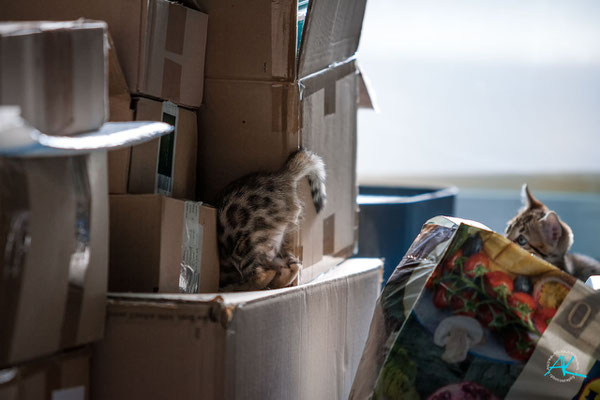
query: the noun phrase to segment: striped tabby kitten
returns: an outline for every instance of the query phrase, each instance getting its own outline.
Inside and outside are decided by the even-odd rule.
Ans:
[[[218,230],[220,265],[220,282],[221,290],[255,290],[286,287],[294,283],[301,267],[301,263],[293,253],[292,242],[292,235],[296,230],[302,210],[302,205],[297,192],[298,183],[302,178],[307,177],[311,188],[313,202],[317,212],[323,208],[326,200],[324,163],[320,157],[310,151],[301,149],[289,158],[282,170],[274,173],[255,173],[241,178],[226,187],[219,202],[218,219]]]
[[[568,252],[573,242],[573,234],[571,228],[559,218],[555,212],[550,210],[541,202],[533,197],[526,184],[522,190],[522,199],[524,206],[513,219],[508,222],[505,235],[511,240],[530,252],[540,257],[561,269],[585,282],[590,275],[600,274],[600,262],[588,256]]]

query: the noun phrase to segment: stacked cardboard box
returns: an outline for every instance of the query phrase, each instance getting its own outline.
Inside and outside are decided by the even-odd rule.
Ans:
[[[357,215],[356,156],[357,71],[354,55],[359,41],[366,0],[313,0],[309,2],[299,49],[297,28],[298,6],[297,0],[245,2],[229,0],[187,0],[188,4],[210,14],[206,62],[205,103],[199,112],[199,121],[198,192],[200,199],[211,202],[228,183],[250,172],[279,169],[288,157],[301,146],[310,149],[322,157],[326,165],[328,202],[324,210],[317,215],[313,207],[306,206],[298,235],[295,242],[296,254],[303,263],[301,282],[306,282],[352,254],[356,244]],[[305,205],[311,204],[309,186],[305,181],[301,188],[301,196]]]
[[[104,57],[107,24],[93,20],[61,23],[20,23],[0,24],[0,63],[3,146],[14,144],[10,149],[2,146],[2,152],[16,157],[0,157],[0,243],[2,247],[0,264],[0,368],[7,368],[102,339],[104,325],[108,251],[106,154],[99,153],[45,158],[27,158],[26,153],[37,146],[18,145],[19,135],[10,130],[11,120],[21,121],[19,114],[31,125],[47,134],[77,134],[84,130],[97,129],[105,122],[106,96],[106,65]],[[20,394],[24,389],[15,379],[26,366],[9,369],[7,384],[3,378],[0,390],[4,393]],[[26,127],[22,126],[26,138],[31,137]]]
[[[3,13],[6,18],[61,18],[80,15],[106,19],[114,40],[110,60],[110,109],[113,120],[165,120],[177,127],[174,134],[144,145],[111,153],[109,157],[109,188],[111,194],[163,194],[184,200],[199,200],[213,205],[217,195],[228,183],[250,172],[279,169],[290,155],[302,146],[320,155],[326,163],[328,204],[318,215],[312,207],[306,207],[295,241],[295,252],[303,264],[300,282],[307,282],[354,253],[357,239],[356,120],[360,83],[354,55],[359,41],[366,0],[311,1],[302,20],[302,30],[298,31],[298,5],[297,0],[245,2],[229,0],[186,0],[183,5],[164,0],[87,2],[72,0],[33,0],[31,12],[16,4],[8,5]],[[130,240],[112,241],[114,252],[123,253],[128,250],[141,255],[148,251],[130,236]],[[137,222],[124,215],[111,226],[112,232]],[[308,182],[302,182],[300,195],[305,205],[311,204]],[[111,270],[128,269],[128,260],[112,258]],[[169,264],[171,268],[184,270],[182,266]],[[197,125],[194,107],[199,107]],[[123,202],[115,200],[114,210]],[[218,268],[218,265],[207,265],[202,268]],[[165,285],[153,286],[162,292]]]
[[[110,57],[110,119],[123,121],[151,119],[169,121],[177,130],[173,136],[110,154],[110,288],[122,292],[110,294],[105,339],[94,347],[92,392],[95,399],[142,398],[235,398],[278,399],[347,398],[380,285],[381,267],[380,260],[342,260],[353,252],[356,242],[356,121],[358,78],[355,58],[366,0],[311,0],[300,41],[298,33],[298,5],[296,0],[243,2],[230,0],[203,0],[183,2],[190,8],[163,0],[115,0],[83,2],[75,0],[32,0],[25,11],[21,5],[11,4],[3,9],[2,18],[24,17],[49,19],[84,16],[106,19],[114,40]],[[216,242],[216,209],[194,201],[214,202],[217,192],[234,179],[253,171],[279,169],[290,154],[303,146],[322,156],[327,166],[328,205],[318,216],[313,207],[306,206],[295,248],[305,267],[298,287],[250,293],[177,294],[173,292],[216,292],[218,281],[218,254]],[[207,36],[206,82],[202,73],[190,76],[185,54],[198,55]],[[191,34],[202,24],[206,30],[206,17],[195,20],[193,8],[211,15],[207,35]],[[306,205],[311,204],[308,183],[303,182],[301,196]],[[193,138],[181,134],[186,131],[194,132]]]
[[[192,203],[196,198],[196,165],[198,132],[196,110],[202,103],[204,79],[204,58],[206,42],[207,15],[178,3],[165,0],[111,0],[99,2],[83,2],[76,0],[33,1],[25,8],[18,4],[7,5],[0,18],[11,19],[58,19],[86,17],[106,20],[111,34],[108,63],[110,76],[109,83],[110,121],[163,121],[175,126],[173,133],[137,146],[120,149],[109,153],[108,165],[111,200],[111,236],[120,238],[111,242],[110,277],[108,289],[134,291],[216,291],[218,287],[218,261],[216,255],[216,234],[212,226],[216,224],[216,210],[207,205]],[[161,208],[146,208],[149,193],[181,199],[179,210],[190,211],[172,214],[160,224]],[[155,255],[161,259],[153,260],[155,268],[141,268],[130,260],[145,260]],[[198,232],[199,246],[186,246],[185,237],[190,231]],[[179,240],[173,240],[173,230],[179,228]],[[160,201],[166,205],[173,203],[164,196]],[[131,209],[144,210],[149,213],[130,213]],[[182,286],[172,280],[181,275]],[[140,224],[139,216],[144,222],[155,221],[154,225],[150,223]],[[209,249],[204,255],[202,247]]]
[[[107,27],[104,22],[81,20],[73,22],[37,22],[0,24],[0,76],[3,90],[0,103],[0,242],[3,251],[0,260],[0,397],[4,399],[88,398],[90,350],[83,347],[104,337],[108,262],[108,196],[106,148],[152,138],[172,130],[167,124],[105,124],[107,97],[107,79],[106,60]]]
[[[90,350],[89,344],[102,339],[104,331],[108,264],[108,220],[107,148],[147,140],[172,130],[168,125],[160,123],[105,124],[107,105],[107,74],[106,61],[107,25],[101,21],[80,20],[71,22],[0,23],[0,178],[0,242],[2,249],[0,260],[0,393],[1,399],[89,398]]]
[[[106,339],[96,347],[93,374],[95,398],[264,399],[342,399],[348,396],[381,282],[381,260],[343,260],[354,249],[356,222],[356,115],[358,90],[357,69],[353,56],[358,42],[365,2],[313,0],[307,15],[298,64],[296,44],[297,2],[207,0],[191,4],[210,15],[207,49],[205,103],[199,111],[198,199],[212,203],[221,189],[235,178],[257,170],[278,170],[290,154],[303,145],[321,155],[327,164],[329,205],[319,216],[312,207],[306,205],[296,249],[305,264],[300,286],[259,292],[188,295],[111,293],[108,310]],[[182,206],[148,196],[145,208],[126,207],[127,197],[111,199],[113,209],[117,199],[124,214],[144,214],[151,227],[168,223],[173,208]],[[144,283],[144,290],[173,291],[176,276],[161,275],[158,263],[168,259],[163,244],[167,237],[155,240],[154,253],[138,266],[156,272]],[[311,205],[308,185],[301,187],[304,204]],[[129,229],[149,229],[144,223]],[[112,225],[122,218],[113,213]],[[161,213],[144,211],[161,208]]]
[[[145,81],[149,87],[154,87],[162,80],[162,93],[155,92],[152,98],[135,95],[136,91],[123,77],[115,49],[120,43],[114,44],[110,53],[110,100],[115,119],[152,120],[168,122],[176,129],[171,134],[135,147],[120,149],[109,154],[109,188],[111,195],[111,248],[109,289],[113,291],[184,293],[216,292],[218,288],[219,270],[216,229],[216,208],[196,201],[196,164],[198,131],[196,109],[202,102],[204,57],[206,42],[207,15],[178,4],[158,1],[153,20],[157,27],[147,39],[151,48],[164,43],[169,51],[178,53],[183,73],[176,74],[169,69],[170,61],[166,57],[162,75],[150,72]],[[125,60],[124,66],[132,61]]]

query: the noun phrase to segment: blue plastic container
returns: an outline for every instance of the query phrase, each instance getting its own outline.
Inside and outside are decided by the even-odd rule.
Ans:
[[[386,282],[420,231],[422,226],[429,218],[439,215],[453,216],[455,211],[455,201],[458,191],[457,187],[441,188],[376,187],[372,186],[360,186],[359,190],[358,203],[360,208],[359,231],[359,257],[372,257],[385,258],[383,283]]]

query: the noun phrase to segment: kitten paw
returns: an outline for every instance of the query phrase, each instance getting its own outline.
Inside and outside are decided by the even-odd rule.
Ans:
[[[297,263],[293,263],[279,270],[274,278],[271,282],[269,286],[271,288],[281,288],[289,286],[295,281],[296,281],[302,264]]]
[[[255,287],[259,290],[264,289],[271,286],[274,279],[278,273],[277,271],[270,269],[265,269],[261,267],[257,267],[253,276],[252,281]]]

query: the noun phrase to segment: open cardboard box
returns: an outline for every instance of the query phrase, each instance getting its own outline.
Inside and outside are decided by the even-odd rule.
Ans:
[[[296,58],[297,1],[276,2],[264,1],[250,4],[228,1],[198,0],[193,5],[211,14],[205,88],[205,103],[199,111],[198,182],[198,200],[214,202],[219,192],[230,182],[250,172],[276,170],[282,167],[289,156],[302,145],[323,157],[326,166],[328,203],[318,216],[311,204],[309,185],[304,181],[300,189],[305,209],[296,243],[296,254],[304,265],[301,281],[306,281],[333,266],[335,257],[347,257],[354,253],[357,235],[356,134],[356,121],[358,90],[357,70],[354,57],[361,31],[365,1],[336,0],[332,1],[314,0],[310,2],[299,52]]]
[[[299,50],[297,46],[298,0],[284,0],[280,1],[262,0],[252,2],[231,0],[183,0],[184,3],[210,15],[206,56],[205,76],[209,79],[219,79],[281,81],[291,82],[322,70],[338,62],[342,62],[355,54],[359,42],[366,2],[365,0],[311,0],[309,3]]]
[[[368,327],[379,292],[382,261],[375,259],[352,259],[309,284],[290,288],[255,292],[191,295],[111,294],[108,306],[107,330],[105,339],[94,347],[93,381],[102,383],[93,386],[93,399],[288,399],[338,399],[347,398],[368,332]]]
[[[205,49],[208,18],[205,14],[168,0],[113,0],[91,1],[69,0],[29,0],[26,4],[19,2],[7,2],[3,5],[0,20],[65,20],[83,17],[106,21],[115,43],[118,57],[121,61],[126,80],[132,93],[144,94],[193,108],[202,105]]]

